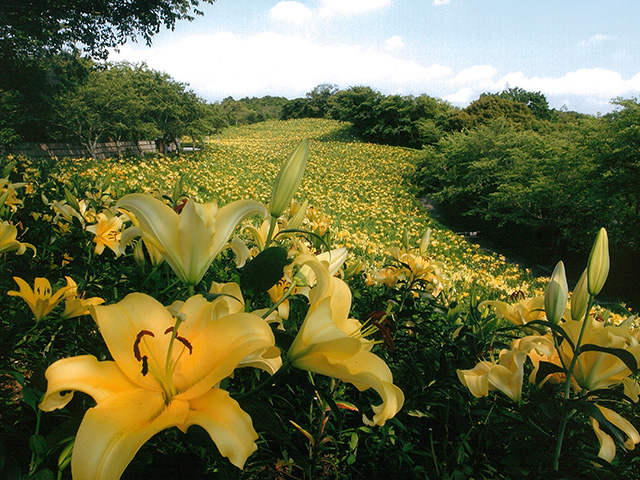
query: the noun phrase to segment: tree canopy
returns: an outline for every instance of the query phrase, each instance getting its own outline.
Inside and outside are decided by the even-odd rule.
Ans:
[[[18,58],[46,56],[58,53],[64,49],[73,50],[79,45],[91,57],[105,59],[109,49],[140,38],[149,45],[153,36],[159,32],[162,27],[173,29],[177,20],[192,20],[195,15],[203,13],[197,9],[201,0],[19,0],[0,0],[0,58],[18,57]],[[205,3],[212,3],[216,0],[202,0]]]

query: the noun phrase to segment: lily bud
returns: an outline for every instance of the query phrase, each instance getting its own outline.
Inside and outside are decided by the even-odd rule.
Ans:
[[[305,138],[298,146],[290,158],[285,162],[277,176],[273,188],[270,203],[270,212],[272,216],[279,217],[284,212],[298,187],[300,185],[309,155],[309,140]]]
[[[589,295],[587,281],[587,270],[585,269],[577,283],[572,294],[571,301],[571,316],[573,320],[578,321],[584,318],[587,308],[589,299]]]
[[[302,223],[306,215],[308,204],[308,200],[305,200],[302,204],[297,206],[295,212],[290,218],[287,224],[287,229],[298,229]]]
[[[588,286],[588,290],[591,295],[597,295],[603,287],[608,275],[610,266],[608,239],[607,233],[605,229],[601,228],[594,243],[590,254],[587,268]]]
[[[420,252],[423,256],[426,255],[428,249],[430,245],[431,228],[427,228],[422,237],[420,245]]]
[[[409,237],[407,228],[405,226],[402,233],[402,245],[404,248],[404,249],[408,251],[409,249]]]
[[[554,324],[559,323],[566,309],[568,297],[568,288],[563,261],[559,261],[555,268],[546,289],[544,299],[545,307],[545,311],[548,321]]]
[[[143,241],[141,238],[136,244],[133,251],[133,257],[136,264],[141,267],[145,265],[146,261],[143,248]]]

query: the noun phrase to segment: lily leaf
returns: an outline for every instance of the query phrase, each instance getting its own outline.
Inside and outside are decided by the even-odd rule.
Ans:
[[[211,302],[220,297],[224,296],[229,297],[239,302],[239,303],[243,303],[242,300],[241,300],[234,296],[229,294],[223,293],[214,293],[208,292],[202,294],[205,299],[210,302]]]
[[[267,248],[261,252],[250,262],[243,268],[240,277],[240,283],[243,289],[249,290],[255,293],[265,292],[279,281],[284,275],[284,267],[291,262],[285,249],[281,247],[276,246]]]
[[[571,338],[561,326],[544,320],[534,320],[527,323],[520,328],[525,328],[537,325],[540,325],[552,329],[553,333],[559,335],[562,340],[566,340],[569,344],[572,350],[575,351],[575,345]]]
[[[593,351],[607,353],[615,356],[619,358],[629,369],[634,374],[638,372],[638,367],[637,362],[633,354],[625,349],[615,348],[606,347],[594,344],[586,344],[581,346],[579,354],[590,351]]]
[[[538,369],[535,380],[536,385],[538,385],[549,375],[556,373],[563,373],[566,371],[562,367],[557,365],[550,362],[540,361]]]
[[[585,401],[572,402],[572,406],[578,411],[590,417],[592,417],[597,421],[601,428],[606,429],[610,434],[614,436],[617,441],[624,443],[625,439],[626,439],[621,430],[608,420],[606,418],[600,409],[593,403]]]

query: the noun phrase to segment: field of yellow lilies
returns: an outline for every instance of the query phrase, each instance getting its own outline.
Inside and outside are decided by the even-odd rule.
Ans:
[[[419,201],[410,182],[417,151],[363,143],[352,137],[348,123],[308,119],[268,122],[230,129],[210,140],[206,149],[179,155],[99,160],[6,158],[0,166],[1,335],[0,340],[0,477],[10,479],[244,478],[248,479],[475,478],[632,478],[639,458],[633,447],[640,442],[637,417],[639,344],[636,317],[623,310],[613,313],[599,306],[596,298],[609,273],[607,231],[599,232],[579,283],[568,287],[562,261],[547,280],[467,242],[432,219]]]

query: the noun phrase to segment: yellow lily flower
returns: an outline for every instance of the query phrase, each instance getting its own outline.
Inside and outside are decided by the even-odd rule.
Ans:
[[[116,206],[135,216],[138,226],[129,227],[123,234],[122,243],[126,244],[132,237],[141,236],[146,243],[156,248],[182,281],[188,285],[196,285],[202,278],[217,255],[229,240],[239,222],[250,216],[258,214],[266,216],[267,212],[264,206],[252,200],[241,200],[233,202],[219,209],[215,203],[200,204],[192,200],[187,201],[180,215],[162,201],[145,194],[132,194],[124,196]]]
[[[459,380],[465,385],[476,398],[488,395],[488,392],[498,390],[510,397],[514,402],[519,402],[521,398],[524,373],[524,362],[531,352],[535,351],[541,354],[551,355],[554,347],[552,342],[548,337],[532,335],[515,340],[512,344],[510,349],[504,349],[500,352],[498,364],[487,361],[481,361],[472,370],[457,370]]]
[[[489,300],[481,302],[478,306],[479,309],[490,306],[495,308],[497,316],[508,320],[515,325],[521,326],[535,320],[539,320],[545,318],[545,307],[544,296],[530,298],[521,300],[513,305],[506,302]]]
[[[382,404],[372,406],[374,413],[372,421],[363,415],[363,421],[370,425],[382,425],[399,411],[404,401],[404,394],[393,382],[391,371],[382,359],[370,352],[373,342],[365,339],[366,331],[359,321],[348,318],[351,302],[351,293],[348,285],[338,278],[330,276],[325,265],[311,257],[305,263],[315,269],[317,284],[310,292],[311,305],[304,321],[288,352],[288,356],[293,366],[308,371],[337,378],[352,384],[362,391],[371,388],[375,389],[382,398]]]
[[[210,303],[211,313],[212,318],[221,318],[230,315],[240,313],[245,311],[245,302],[239,285],[233,282],[225,283],[212,282],[209,293],[220,295]],[[253,352],[239,362],[238,367],[251,367],[258,368],[267,372],[273,375],[282,365],[282,361],[279,348],[272,346],[267,347],[267,348]],[[167,308],[175,317],[185,303],[181,301],[176,301]],[[253,311],[252,314],[261,317],[262,311]],[[266,319],[265,323],[270,323]]]
[[[627,420],[614,411],[599,405],[596,405],[607,420],[626,434],[627,438],[623,446],[628,450],[633,450],[636,444],[640,443],[640,435],[636,428]],[[602,430],[597,420],[590,416],[590,421],[596,435],[600,444],[600,448],[598,456],[608,462],[610,462],[615,458],[616,448],[613,438]]]
[[[123,222],[120,217],[101,212],[96,215],[97,223],[86,227],[86,230],[94,234],[95,236],[93,241],[96,242],[95,253],[99,255],[103,252],[105,247],[111,249],[118,257],[121,253],[120,248],[121,229]]]
[[[596,351],[586,351],[579,356],[572,375],[572,386],[575,391],[586,389],[587,391],[607,388],[619,384],[624,384],[626,389],[633,395],[634,384],[624,381],[632,373],[625,363],[616,356],[609,353]],[[624,349],[631,353],[640,364],[640,345],[628,327],[622,326],[607,325],[589,318],[588,323],[582,338],[582,345],[589,344],[594,344],[602,347]],[[540,358],[562,367],[561,355],[565,365],[569,365],[573,357],[573,351],[568,342],[563,342],[551,357]],[[577,342],[583,323],[582,321],[567,320],[560,325],[573,342]],[[553,374],[546,378],[554,383],[564,380],[564,375]],[[537,373],[537,362],[533,362],[536,368],[532,374],[533,379]]]
[[[6,205],[12,212],[16,212],[18,207],[22,207],[24,202],[18,198],[17,193],[17,188],[23,187],[26,183],[11,183],[8,179],[2,178],[0,180],[0,198],[4,197],[4,201],[1,206]]]
[[[69,277],[66,277],[68,287],[69,287],[68,295],[65,299],[65,308],[60,318],[72,318],[89,314],[89,310],[90,306],[100,305],[100,304],[104,303],[104,299],[97,297],[86,299],[77,295],[77,285],[75,281]]]
[[[17,228],[8,222],[4,221],[0,223],[0,254],[3,253],[15,250],[17,255],[21,255],[25,252],[27,248],[32,248],[35,257],[36,252],[36,248],[30,244],[17,241]]]
[[[278,302],[291,286],[293,280],[292,275],[294,267],[300,265],[300,268],[295,275],[296,285],[291,294],[298,295],[303,295],[308,297],[310,289],[316,282],[316,276],[313,268],[298,261],[294,261],[293,263],[285,267],[285,276],[267,291],[273,304]],[[318,254],[315,258],[326,265],[330,276],[336,275],[346,260],[348,252],[344,246],[336,249]],[[289,315],[289,300],[286,299],[278,305],[278,316],[283,319],[288,319]],[[298,249],[305,252],[306,250],[303,245],[298,245]],[[301,258],[309,258],[310,254],[303,253]]]
[[[73,286],[69,283],[70,278],[66,276],[68,284],[52,294],[52,288],[50,282],[45,278],[39,277],[35,279],[33,291],[24,279],[17,277],[13,277],[17,284],[19,285],[20,291],[7,291],[8,295],[13,296],[18,296],[24,299],[33,313],[37,323],[45,317],[62,301],[68,297],[73,295],[71,291]]]
[[[100,361],[90,355],[62,359],[51,365],[45,373],[49,385],[39,408],[47,412],[64,407],[72,398],[74,390],[81,391],[93,397],[97,404],[85,414],[77,434],[71,460],[72,475],[75,480],[117,480],[141,446],[156,433],[174,425],[184,432],[193,424],[200,425],[207,431],[223,456],[240,469],[256,447],[257,436],[250,417],[226,391],[216,387],[220,381],[231,375],[242,359],[255,352],[274,346],[273,334],[264,319],[248,313],[238,313],[216,318],[214,307],[200,295],[192,296],[183,304],[175,317],[155,299],[142,293],[132,293],[117,304],[91,307],[91,311],[114,361]]]

